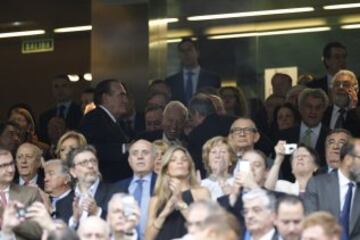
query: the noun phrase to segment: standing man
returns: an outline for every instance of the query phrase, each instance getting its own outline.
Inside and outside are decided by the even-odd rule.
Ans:
[[[81,132],[84,134],[89,143],[95,146],[98,152],[100,172],[101,172],[104,181],[114,182],[131,176],[132,172],[127,163],[126,157],[128,138],[117,120],[122,114],[126,113],[127,97],[127,92],[125,87],[121,81],[114,79],[109,79],[103,81],[98,84],[95,90],[94,101],[97,106],[94,110],[86,114],[82,120],[80,127]]]
[[[358,203],[360,200],[360,191],[359,187],[360,179],[360,139],[356,139],[345,144],[341,149],[340,154],[340,161],[341,161],[339,169],[329,174],[323,174],[312,178],[307,185],[305,197],[305,204],[307,212],[322,211],[326,211],[331,213],[334,217],[338,218],[343,228],[343,239],[356,240],[360,238],[360,207]]]
[[[334,75],[340,70],[346,68],[346,62],[347,52],[346,47],[339,42],[330,42],[324,47],[323,52],[322,60],[326,69],[326,75],[323,77],[309,82],[307,87],[314,88],[320,88],[329,94],[332,87],[332,80]]]
[[[72,87],[67,75],[64,74],[55,76],[52,80],[52,94],[56,102],[56,106],[53,107],[41,114],[39,118],[39,136],[41,140],[50,144],[50,140],[48,136],[48,125],[50,120],[54,117],[59,117],[65,120],[67,130],[68,129],[77,129],[80,121],[82,117],[81,107],[72,100],[73,94]]]
[[[16,201],[27,207],[31,205],[34,201],[42,201],[39,190],[37,188],[24,186],[20,186],[13,183],[15,172],[15,163],[10,151],[0,148],[0,217],[2,221],[2,216],[5,207],[9,202]],[[17,227],[14,232],[16,239],[23,240],[35,240],[41,238],[41,229],[39,225],[32,221],[26,220]]]
[[[154,163],[156,156],[156,150],[150,141],[142,140],[142,139],[137,141],[132,144],[129,150],[129,156],[128,160],[132,170],[134,174],[133,177],[123,180],[115,184],[114,188],[116,192],[124,192],[129,193],[134,196],[138,203],[140,207],[141,212],[140,217],[140,224],[138,228],[138,233],[139,239],[144,239],[144,232],[145,234],[147,220],[149,203],[151,197],[153,193],[156,180],[157,176],[153,171]]]
[[[193,95],[201,89],[201,88],[208,87],[220,88],[221,84],[220,77],[213,73],[207,71],[201,68],[198,61],[199,55],[199,51],[195,42],[190,38],[184,38],[178,45],[178,50],[180,59],[182,66],[182,71],[179,72],[167,78],[166,82],[170,87],[173,100],[178,100],[187,105]]]

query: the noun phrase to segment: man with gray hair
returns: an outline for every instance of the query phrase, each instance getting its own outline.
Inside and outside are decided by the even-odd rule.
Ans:
[[[44,174],[41,167],[42,159],[42,150],[34,144],[28,143],[24,143],[17,148],[16,157],[16,166],[19,176],[14,181],[20,185],[28,185],[37,186],[43,189],[44,187]]]
[[[284,140],[288,143],[302,143],[314,149],[318,152],[320,159],[320,165],[321,167],[326,165],[325,158],[325,148],[324,143],[329,129],[321,123],[325,111],[328,105],[329,100],[325,92],[320,89],[312,89],[308,88],[303,90],[299,96],[299,110],[301,117],[301,124],[292,128],[280,131],[278,136],[278,140]],[[284,179],[293,181],[294,177],[291,170],[290,161],[285,160],[281,166],[281,170]]]
[[[53,159],[48,161],[44,163],[45,179],[45,192],[49,194],[51,202],[52,210],[52,216],[63,220],[67,223],[72,214],[72,205],[74,197],[74,193],[71,188],[71,178],[68,167],[65,161],[58,159]]]
[[[243,212],[245,221],[245,225],[247,230],[245,233],[244,240],[278,240],[278,235],[274,227],[275,215],[275,207],[276,201],[274,196],[264,190],[258,188],[250,191],[243,195],[243,199],[244,207]]]
[[[333,78],[333,86],[331,90],[333,104],[329,106],[326,112],[323,119],[323,124],[327,126],[331,129],[339,128],[343,128],[348,130],[356,137],[360,137],[360,124],[359,126],[360,117],[359,113],[360,109],[357,105],[358,105],[358,94],[359,90],[358,81],[355,74],[348,70],[339,70]]]
[[[188,110],[185,105],[178,101],[170,101],[165,107],[163,112],[162,123],[162,130],[155,131],[151,132],[145,132],[139,135],[137,139],[145,139],[149,141],[153,141],[158,139],[162,139],[166,141],[171,145],[177,144],[182,146],[185,141],[184,130],[185,126],[185,122],[188,116]]]
[[[91,216],[81,222],[77,232],[80,238],[80,240],[109,240],[110,238],[110,229],[106,221],[96,216]]]

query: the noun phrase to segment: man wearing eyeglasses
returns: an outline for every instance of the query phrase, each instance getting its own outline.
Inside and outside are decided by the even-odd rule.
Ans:
[[[341,70],[333,77],[333,84],[331,92],[333,104],[329,106],[327,110],[324,115],[323,124],[327,126],[331,129],[340,128],[344,128],[352,132],[353,136],[358,137],[360,136],[360,127],[359,123],[360,119],[360,107],[358,107],[358,94],[359,90],[358,81],[355,74],[348,70]]]
[[[360,179],[360,139],[354,139],[342,147],[340,151],[340,160],[341,162],[338,170],[328,174],[324,174],[313,177],[309,182],[306,189],[305,200],[305,205],[307,212],[322,211],[330,212],[333,216],[337,218],[343,229],[343,234],[342,239],[355,240],[360,239],[360,205],[358,204],[360,200],[360,191],[359,187]]]
[[[341,147],[347,143],[350,139],[352,137],[351,133],[347,130],[343,129],[335,129],[331,131],[330,131],[327,136],[325,142],[325,152],[326,166],[320,168],[318,171],[319,174],[328,173],[330,173],[338,168],[340,164],[340,153]]]
[[[95,148],[90,145],[86,145],[74,150],[69,153],[68,163],[70,168],[70,174],[76,179],[75,194],[75,199],[73,203],[73,211],[72,216],[69,220],[69,225],[72,227],[76,227],[78,223],[89,216],[100,216],[104,218],[106,217],[106,208],[110,193],[109,192],[109,186],[101,181],[101,176],[98,165],[98,161]]]
[[[2,217],[5,206],[9,203],[16,201],[20,203],[26,207],[30,205],[36,201],[42,201],[39,191],[37,188],[15,185],[17,184],[12,183],[14,178],[15,172],[15,163],[10,151],[0,148],[0,217],[0,223],[2,223]],[[0,239],[6,239],[6,234],[11,236],[15,235],[16,239],[23,240],[29,240],[40,239],[41,235],[41,227],[34,222],[30,220],[25,220],[17,227],[13,229],[9,229],[3,226],[0,237]]]

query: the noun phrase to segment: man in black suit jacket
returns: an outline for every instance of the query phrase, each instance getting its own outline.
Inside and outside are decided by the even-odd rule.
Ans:
[[[205,70],[201,69],[198,61],[199,53],[197,48],[196,43],[189,38],[184,38],[178,45],[179,54],[183,68],[181,71],[167,78],[166,81],[170,87],[173,100],[178,100],[187,105],[193,95],[199,90],[205,87],[209,87],[218,88],[221,86],[221,81],[220,77],[215,74]]]
[[[53,78],[52,83],[52,93],[56,101],[56,106],[53,107],[41,114],[39,118],[39,139],[45,142],[50,143],[48,135],[48,124],[50,120],[54,117],[59,117],[64,119],[66,124],[67,129],[78,129],[80,121],[82,117],[81,107],[79,105],[72,101],[72,90],[71,83],[66,75],[58,75]]]
[[[360,139],[355,139],[355,140],[344,145],[341,149],[340,155],[341,163],[339,169],[329,174],[324,174],[313,177],[307,184],[305,196],[305,205],[307,212],[322,211],[326,211],[332,214],[343,226],[344,232],[350,240],[355,240],[360,239],[360,205],[358,204],[360,200],[360,189],[359,185],[360,181]]]
[[[307,86],[311,88],[319,88],[325,91],[325,93],[330,94],[330,90],[332,86],[332,79],[335,74],[340,70],[346,68],[346,62],[347,52],[346,47],[339,42],[330,42],[324,47],[323,52],[322,60],[327,71],[326,75],[324,77],[308,82]]]
[[[323,90],[319,89],[312,89],[308,88],[303,90],[299,97],[299,110],[302,120],[299,126],[284,130],[279,132],[278,140],[284,140],[288,143],[302,143],[306,145],[315,149],[320,157],[320,162],[321,166],[325,166],[325,140],[328,132],[328,128],[322,125],[321,121],[325,111],[328,105],[329,100],[326,94]],[[283,178],[290,181],[294,180],[294,176],[292,175],[290,161],[286,160],[281,164],[281,169],[283,176]]]
[[[82,120],[80,126],[80,131],[86,136],[88,143],[96,146],[100,170],[104,181],[112,182],[129,177],[132,175],[130,167],[128,166],[126,153],[127,151],[127,144],[129,140],[117,120],[120,116],[126,112],[127,94],[125,87],[120,81],[113,79],[109,79],[103,81],[98,84],[95,90],[95,96],[94,100],[97,107],[92,111],[86,114]]]
[[[76,179],[76,184],[74,189],[75,197],[75,204],[72,212],[72,216],[69,220],[69,225],[74,227],[78,225],[79,221],[83,220],[89,216],[100,216],[105,219],[107,212],[107,204],[111,196],[111,189],[109,184],[105,183],[101,180],[101,176],[98,165],[98,159],[96,155],[96,151],[94,147],[90,145],[85,145],[71,151],[68,157],[68,163],[72,177]]]
[[[44,173],[41,166],[42,150],[35,145],[30,143],[24,143],[17,148],[16,157],[16,167],[19,175],[15,177],[14,182],[20,185],[28,185],[37,186],[42,189],[44,189]]]
[[[144,239],[150,199],[154,191],[154,188],[157,176],[153,171],[155,158],[156,158],[156,150],[152,143],[146,140],[140,139],[132,144],[129,149],[129,156],[128,160],[134,175],[130,178],[126,179],[114,184],[114,192],[121,192],[130,193],[138,201],[141,212],[140,216],[139,235],[140,239]]]

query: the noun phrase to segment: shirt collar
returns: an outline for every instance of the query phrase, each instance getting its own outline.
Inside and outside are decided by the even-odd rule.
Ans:
[[[343,174],[341,169],[339,168],[337,172],[338,172],[339,184],[340,188],[346,188],[348,187],[348,183],[352,182],[354,185],[355,187],[356,185],[357,184],[353,181],[352,181],[349,179]]]
[[[196,67],[191,69],[185,68],[183,68],[183,74],[185,74],[185,75],[189,72],[191,71],[194,75],[198,75],[200,71],[200,66],[198,66]]]
[[[135,175],[134,176],[132,180],[132,183],[135,182],[140,179],[144,180],[145,182],[149,182],[151,181],[152,173],[151,171],[150,173],[142,177]]]
[[[306,132],[305,131],[310,128],[314,134],[318,135],[320,134],[321,126],[322,126],[321,121],[317,126],[313,127],[310,127],[312,128],[308,127],[302,120],[301,124],[301,128],[302,132]]]
[[[65,198],[71,191],[71,189],[70,189],[66,191],[59,196],[57,197],[53,197],[53,199],[57,201],[58,200]]]
[[[33,185],[37,185],[38,174],[37,174],[27,183]],[[19,177],[19,185],[23,185],[25,184],[25,180],[20,176]]]
[[[113,114],[105,107],[103,105],[99,105],[100,108],[103,109],[112,120],[115,124],[117,121]]]
[[[164,131],[163,133],[163,135],[162,139],[169,143],[171,145],[179,145],[181,146],[182,144],[180,140],[178,139],[173,140],[169,140],[166,135]]]
[[[9,193],[10,189],[10,185],[8,186],[3,190],[2,191],[2,192],[7,193]],[[1,190],[0,189],[0,191],[1,191]]]
[[[98,177],[97,179],[90,187],[87,191],[87,193],[88,193],[93,197],[94,197],[98,187],[99,183],[100,183],[100,179]],[[78,196],[82,196],[80,195],[85,194],[80,191],[78,184],[77,183],[75,190],[75,195]]]

